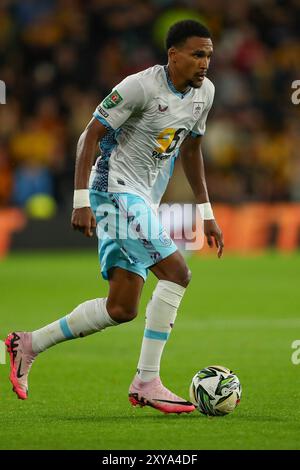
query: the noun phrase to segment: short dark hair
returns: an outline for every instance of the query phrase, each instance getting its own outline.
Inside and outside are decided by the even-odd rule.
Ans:
[[[178,46],[183,44],[189,37],[196,36],[206,38],[211,38],[210,31],[204,25],[197,21],[193,20],[182,20],[172,25],[169,30],[167,34],[166,41],[166,46],[167,50],[173,46]]]

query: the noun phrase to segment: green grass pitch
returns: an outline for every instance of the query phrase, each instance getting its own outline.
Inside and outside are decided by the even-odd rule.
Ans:
[[[132,408],[128,402],[127,391],[136,368],[144,326],[144,310],[155,283],[154,276],[150,276],[145,286],[139,316],[135,321],[83,339],[79,339],[61,344],[40,355],[33,366],[30,377],[30,398],[24,402],[17,399],[8,380],[8,363],[0,366],[0,449],[245,449],[300,449],[300,366],[292,363],[292,342],[300,337],[300,254],[282,256],[272,253],[258,257],[245,258],[230,256],[225,254],[223,259],[196,256],[187,261],[193,272],[193,278],[181,306],[176,323],[163,357],[161,376],[166,386],[187,398],[190,379],[198,369],[215,364],[221,364],[234,370],[240,378],[243,388],[242,402],[233,414],[220,418],[206,418],[196,411],[190,415],[165,415],[150,408]],[[99,275],[97,253],[42,253],[14,254],[0,263],[0,338],[4,339],[7,333],[13,330],[32,330],[63,316],[84,300],[106,295],[107,285]]]

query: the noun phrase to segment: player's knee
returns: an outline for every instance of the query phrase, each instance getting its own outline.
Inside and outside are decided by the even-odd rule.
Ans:
[[[191,275],[192,275],[190,270],[186,265],[185,267],[172,274],[170,280],[169,278],[170,281],[180,285],[185,288],[187,287],[191,279]]]
[[[128,308],[121,305],[115,305],[107,307],[108,312],[111,318],[115,321],[119,323],[123,323],[131,321],[137,316],[137,310],[133,308]]]
[[[186,280],[187,286],[190,282],[192,277],[192,273],[190,269],[188,267],[187,270],[187,275]]]
[[[187,287],[191,280],[192,275],[191,271],[187,266],[186,268],[181,274],[180,281],[180,285],[184,286],[182,287]]]

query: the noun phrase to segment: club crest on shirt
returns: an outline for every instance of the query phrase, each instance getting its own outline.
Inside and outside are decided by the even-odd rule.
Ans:
[[[201,115],[204,106],[204,102],[193,102],[193,115],[195,119],[198,119]]]

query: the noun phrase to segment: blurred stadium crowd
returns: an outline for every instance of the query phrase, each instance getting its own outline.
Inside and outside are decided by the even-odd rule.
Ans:
[[[163,38],[169,26],[178,19],[193,18],[204,21],[212,32],[215,50],[209,75],[216,87],[215,103],[209,118],[207,133],[203,142],[208,184],[212,200],[233,203],[248,201],[300,201],[300,106],[291,104],[292,82],[300,78],[300,27],[300,2],[296,0],[191,0],[181,1],[159,0],[38,0],[16,1],[2,0],[0,8],[0,77],[7,85],[7,104],[0,106],[0,207],[12,205],[23,207],[34,193],[49,194],[61,206],[69,203],[73,188],[73,176],[76,144],[80,134],[90,119],[95,107],[111,88],[126,76],[158,63],[166,63]],[[168,193],[171,200],[189,201],[191,196],[186,186],[181,184],[182,174],[179,165]]]

